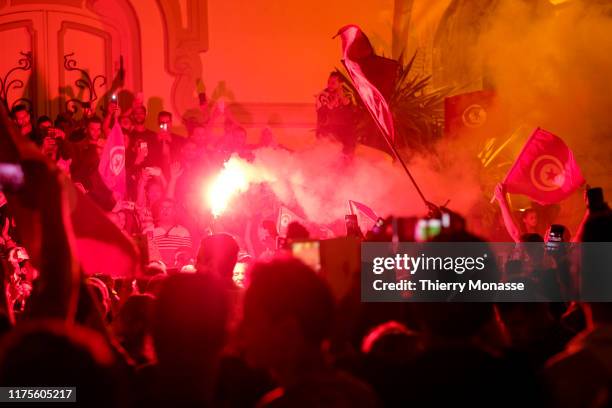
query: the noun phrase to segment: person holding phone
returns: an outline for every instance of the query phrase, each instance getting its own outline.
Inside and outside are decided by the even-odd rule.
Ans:
[[[159,156],[158,161],[164,164],[164,168],[168,173],[168,164],[179,159],[180,152],[185,140],[186,139],[172,132],[172,122],[173,118],[171,113],[167,111],[162,111],[158,113],[158,126],[159,128],[157,137],[161,147],[160,151],[155,153]]]
[[[130,137],[132,147],[136,147],[135,143],[138,141],[145,141],[147,144],[147,166],[159,166],[159,163],[153,163],[155,158],[153,152],[156,150],[159,143],[157,137],[157,133],[147,128],[145,125],[147,113],[145,106],[141,105],[137,105],[132,108],[132,114],[131,116],[133,124],[133,128]]]
[[[121,110],[118,103],[117,96],[114,92],[111,96],[111,99],[106,110],[106,113],[104,117],[103,124],[103,129],[105,137],[107,138],[111,131],[112,127],[115,122],[119,120],[119,117],[121,113]]]

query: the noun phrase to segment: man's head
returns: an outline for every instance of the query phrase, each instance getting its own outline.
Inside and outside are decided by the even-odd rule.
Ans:
[[[119,117],[119,124],[122,129],[123,133],[130,133],[133,128],[133,124],[131,116],[128,114],[124,114]]]
[[[56,128],[61,129],[64,133],[68,134],[73,124],[72,112],[65,112],[58,114],[55,120],[54,125]]]
[[[14,107],[11,111],[11,115],[13,119],[20,129],[24,129],[29,128],[31,129],[31,118],[30,113],[26,106],[19,104]]]
[[[86,132],[87,136],[90,141],[97,142],[100,137],[102,133],[102,121],[99,117],[95,116],[87,119]]]
[[[151,321],[155,299],[153,296],[146,294],[134,294],[129,296],[123,305],[119,310],[117,317],[113,324],[114,331],[119,339],[123,340],[123,344],[134,347],[136,344],[144,349],[145,337],[151,332]]]
[[[176,224],[176,213],[175,204],[173,200],[168,199],[164,199],[157,202],[154,206],[154,215],[157,225],[162,224]]]
[[[243,327],[249,357],[255,364],[272,370],[276,370],[294,366],[301,357],[320,352],[321,345],[329,336],[333,319],[334,303],[330,289],[321,277],[299,260],[291,258],[274,260],[267,263],[256,263],[251,273],[251,282],[245,295]]]
[[[54,125],[51,119],[47,116],[42,115],[38,118],[37,122],[37,126],[36,126],[39,131],[43,133]]]
[[[239,247],[234,238],[230,234],[221,233],[208,236],[202,239],[197,256],[197,268],[199,272],[210,272],[217,275],[223,282],[232,282],[233,272],[238,257]]]
[[[146,108],[142,105],[138,105],[133,108],[132,112],[132,116],[133,122],[137,125],[144,125],[146,119],[146,115],[147,113]]]
[[[537,227],[538,221],[537,213],[534,209],[530,208],[525,210],[524,210],[521,216],[521,218],[526,228],[532,229]]]
[[[203,126],[195,126],[192,132],[190,139],[198,146],[205,146],[208,144],[209,140],[209,135],[207,129]]]
[[[193,162],[197,157],[197,147],[196,143],[192,140],[187,140],[183,145],[181,149],[181,153],[182,163],[184,164]]]
[[[332,72],[331,72],[328,78],[328,90],[333,91],[337,91],[341,89],[343,81],[342,77],[338,72],[334,71]]]

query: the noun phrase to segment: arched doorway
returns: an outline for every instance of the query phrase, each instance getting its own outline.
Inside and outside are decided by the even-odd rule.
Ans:
[[[40,0],[14,0],[9,3],[0,1],[0,41],[3,45],[3,57],[0,61],[0,76],[4,77],[18,62],[24,53],[32,52],[32,70],[14,70],[4,87],[13,84],[7,95],[9,105],[22,96],[31,100],[33,111],[38,114],[46,114],[53,117],[66,109],[66,100],[75,97],[86,100],[90,98],[88,89],[84,90],[75,85],[75,81],[84,77],[83,72],[66,69],[65,56],[71,54],[78,68],[84,69],[92,79],[98,75],[104,76],[107,81],[97,80],[93,86],[98,98],[94,103],[98,105],[103,101],[103,97],[111,88],[113,80],[122,64],[125,72],[123,86],[137,92],[142,90],[142,72],[140,46],[140,31],[137,18],[129,2],[125,0],[103,1],[62,0],[51,2]],[[19,89],[19,80],[25,85]]]

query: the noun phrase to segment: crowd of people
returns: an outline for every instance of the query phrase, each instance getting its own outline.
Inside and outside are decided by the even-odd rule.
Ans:
[[[229,233],[207,233],[208,215],[193,204],[199,178],[216,171],[231,154],[249,155],[245,131],[234,121],[226,120],[223,137],[212,141],[208,125],[223,109],[212,108],[206,123],[193,126],[187,139],[172,133],[172,114],[161,111],[157,117],[159,131],[145,128],[147,110],[139,104],[124,112],[112,101],[102,119],[87,111],[79,122],[64,113],[54,120],[42,115],[34,122],[25,106],[17,106],[11,111],[12,124],[5,118],[0,136],[28,138],[61,173],[22,162],[26,187],[10,194],[9,199],[26,203],[40,223],[40,236],[34,240],[12,216],[6,205],[2,205],[3,245],[0,339],[0,386],[76,386],[78,403],[84,406],[125,407],[157,406],[286,407],[499,406],[603,407],[612,405],[612,303],[549,302],[527,303],[361,303],[358,284],[339,298],[323,275],[292,256],[286,244],[259,260],[245,255],[241,244]],[[151,238],[149,260],[142,274],[135,276],[85,275],[78,263],[64,182],[67,177],[109,214],[118,227],[129,234],[143,234]],[[119,123],[125,136],[128,197],[117,197],[103,184],[98,171],[99,154],[115,120]],[[610,242],[612,214],[606,204],[586,205],[584,222],[573,238],[578,242]],[[502,185],[496,192],[508,230],[515,241],[539,241],[532,214],[525,213],[521,227],[516,225],[507,210]],[[308,237],[308,231],[295,223],[288,228],[288,239]],[[445,241],[466,240],[466,232],[444,236]]]
[[[194,257],[194,243],[210,232],[212,221],[211,213],[202,203],[202,186],[222,168],[224,162],[234,153],[248,159],[254,146],[247,145],[246,132],[225,109],[223,101],[214,104],[211,110],[205,102],[201,107],[204,121],[189,123],[189,137],[179,136],[173,132],[173,118],[170,112],[162,111],[157,114],[157,128],[154,132],[146,127],[147,109],[143,104],[137,102],[122,111],[117,100],[111,99],[101,115],[96,115],[93,109],[85,109],[77,120],[73,112],[60,113],[54,121],[44,114],[34,120],[25,105],[16,105],[11,111],[11,115],[21,135],[35,143],[45,156],[66,172],[77,187],[95,201],[128,236],[142,235],[147,237],[150,248],[149,261],[162,261],[169,268],[179,269],[186,264],[175,260],[176,255],[191,261]],[[100,157],[107,139],[115,122],[121,126],[125,146],[126,192],[120,196],[106,185],[99,172]],[[262,134],[261,143],[266,146],[276,145],[268,129]],[[213,136],[213,126],[221,126],[221,135]]]

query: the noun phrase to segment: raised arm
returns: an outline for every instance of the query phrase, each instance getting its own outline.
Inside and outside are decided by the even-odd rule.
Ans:
[[[179,162],[174,162],[170,167],[170,178],[167,186],[166,193],[166,198],[171,199],[175,199],[176,186],[178,179],[182,175],[183,171]]]
[[[495,198],[498,202],[501,210],[503,221],[507,231],[511,237],[516,243],[520,242],[520,231],[516,224],[514,219],[512,216],[506,196],[505,188],[502,183],[498,183],[495,189]]]

